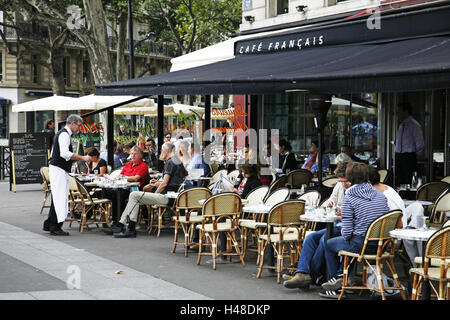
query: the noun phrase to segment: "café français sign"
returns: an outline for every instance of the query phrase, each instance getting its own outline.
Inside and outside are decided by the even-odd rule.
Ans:
[[[302,48],[320,46],[324,44],[324,35],[319,35],[315,36],[303,38],[294,38],[283,40],[277,41],[270,39],[260,41],[252,44],[248,44],[238,45],[237,49],[238,53],[242,55],[246,54],[261,53],[267,53],[280,51],[291,50],[301,50]]]
[[[450,24],[450,5],[413,11],[400,14],[391,14],[384,12],[378,14],[380,28],[369,28],[368,23],[372,17],[370,13],[356,19],[324,26],[303,27],[298,29],[242,40],[236,42],[234,52],[236,56],[256,54],[273,53],[286,51],[301,50],[317,47],[350,44],[357,44],[385,42],[388,40],[395,41],[428,36],[448,35]]]

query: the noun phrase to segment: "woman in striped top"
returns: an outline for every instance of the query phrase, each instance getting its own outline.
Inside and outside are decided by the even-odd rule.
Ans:
[[[346,175],[347,179],[352,185],[346,192],[342,203],[341,232],[342,236],[330,239],[326,242],[325,251],[325,257],[329,274],[330,280],[321,286],[326,290],[336,290],[340,289],[342,281],[342,266],[338,252],[344,250],[354,252],[360,252],[362,248],[366,232],[369,226],[375,219],[389,211],[389,207],[386,197],[369,183],[369,166],[363,163],[354,162],[347,164]]]

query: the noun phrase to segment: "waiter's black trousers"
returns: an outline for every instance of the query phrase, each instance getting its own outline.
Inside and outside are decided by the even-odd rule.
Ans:
[[[57,217],[56,212],[53,201],[53,197],[51,194],[51,202],[50,209],[49,211],[47,220],[44,221],[44,229],[48,229],[51,231],[55,231],[61,229],[63,222],[59,223]]]
[[[396,153],[396,164],[395,162],[396,168],[396,186],[399,186],[401,184],[411,184],[413,173],[415,171],[417,171],[417,159],[416,155],[413,151],[412,153]]]

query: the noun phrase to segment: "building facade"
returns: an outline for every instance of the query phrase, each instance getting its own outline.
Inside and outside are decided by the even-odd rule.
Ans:
[[[13,105],[52,95],[52,75],[47,68],[39,64],[28,63],[39,59],[41,54],[38,50],[24,53],[22,61],[8,51],[5,43],[1,39],[0,44],[0,96],[3,102],[0,106],[0,145],[8,146],[8,132],[31,132],[42,131],[46,119],[54,119],[58,116],[52,111],[24,112],[16,113],[11,111]],[[90,65],[89,57],[86,48],[76,37],[71,36],[64,45],[64,53],[63,68],[66,96],[77,97],[94,93],[95,87]],[[147,40],[142,41],[145,25],[135,24],[134,34],[135,44],[143,44],[135,49],[135,76],[162,73],[169,71],[170,67],[170,60],[177,53],[173,45],[165,43],[157,43]],[[16,15],[16,24],[22,29],[29,32],[21,32],[16,29],[5,27],[1,27],[11,50],[16,51],[20,42],[26,42],[31,43],[35,40],[29,35],[33,32],[40,32],[45,36],[48,32],[46,27],[21,21],[20,15]],[[115,63],[117,48],[117,41],[112,29],[118,27],[108,21],[108,41],[113,64]],[[127,65],[122,79],[128,79],[129,45],[126,40],[125,49],[125,64]],[[3,23],[3,16],[0,10],[0,18]]]
[[[391,90],[387,89],[382,91],[366,91],[346,93],[333,92],[331,100],[332,104],[327,116],[324,138],[324,152],[330,155],[331,162],[340,151],[341,145],[350,145],[357,157],[381,168],[392,168],[395,160],[394,148],[398,123],[396,112],[396,104],[409,101],[413,107],[413,116],[422,126],[425,142],[425,149],[418,159],[419,173],[427,181],[439,180],[450,173],[450,162],[448,146],[449,120],[449,88],[438,88],[430,90]],[[285,0],[243,0],[243,15],[241,27],[241,35],[260,34],[264,31],[275,31],[292,35],[292,39],[299,41],[302,35],[316,32],[317,36],[301,39],[302,48],[320,46],[323,42],[331,40],[336,41],[335,45],[339,45],[340,34],[334,39],[320,38],[321,32],[325,32],[333,25],[339,26],[344,23],[351,25],[354,18],[365,19],[367,26],[367,33],[386,32],[386,30],[379,31],[378,19],[381,13],[385,14],[418,11],[448,5],[447,1],[396,1],[352,0],[343,1]],[[283,92],[258,95],[257,103],[258,113],[257,128],[280,129],[280,137],[289,140],[299,161],[307,156],[311,142],[317,139],[317,131],[314,124],[315,115],[308,101],[309,93],[303,90],[287,90]],[[274,56],[277,50],[283,51],[282,46],[289,47],[289,37],[284,41],[278,41],[281,36],[272,41],[269,36],[260,36],[259,40],[236,43],[236,54],[251,54],[260,50],[272,50]],[[355,42],[364,42],[371,36],[355,35]],[[396,37],[397,30],[392,27],[389,37]],[[353,41],[349,35],[347,42]],[[298,34],[298,39],[293,36]]]

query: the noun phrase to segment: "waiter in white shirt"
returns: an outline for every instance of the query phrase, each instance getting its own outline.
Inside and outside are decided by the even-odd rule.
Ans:
[[[49,167],[49,174],[51,189],[51,205],[48,217],[43,226],[43,231],[49,231],[51,235],[62,236],[68,236],[69,232],[64,232],[61,228],[68,214],[69,177],[72,166],[72,161],[76,161],[83,160],[87,162],[91,161],[90,156],[83,156],[73,153],[71,141],[71,134],[79,132],[83,119],[78,115],[72,114],[67,118],[65,127],[58,131],[54,138]]]
[[[424,140],[421,125],[411,116],[412,112],[412,108],[411,103],[404,103],[398,104],[397,115],[400,123],[396,139],[395,150],[396,164],[396,185],[403,184],[410,184],[412,179],[413,172],[417,170],[417,157],[420,156],[424,148]]]

